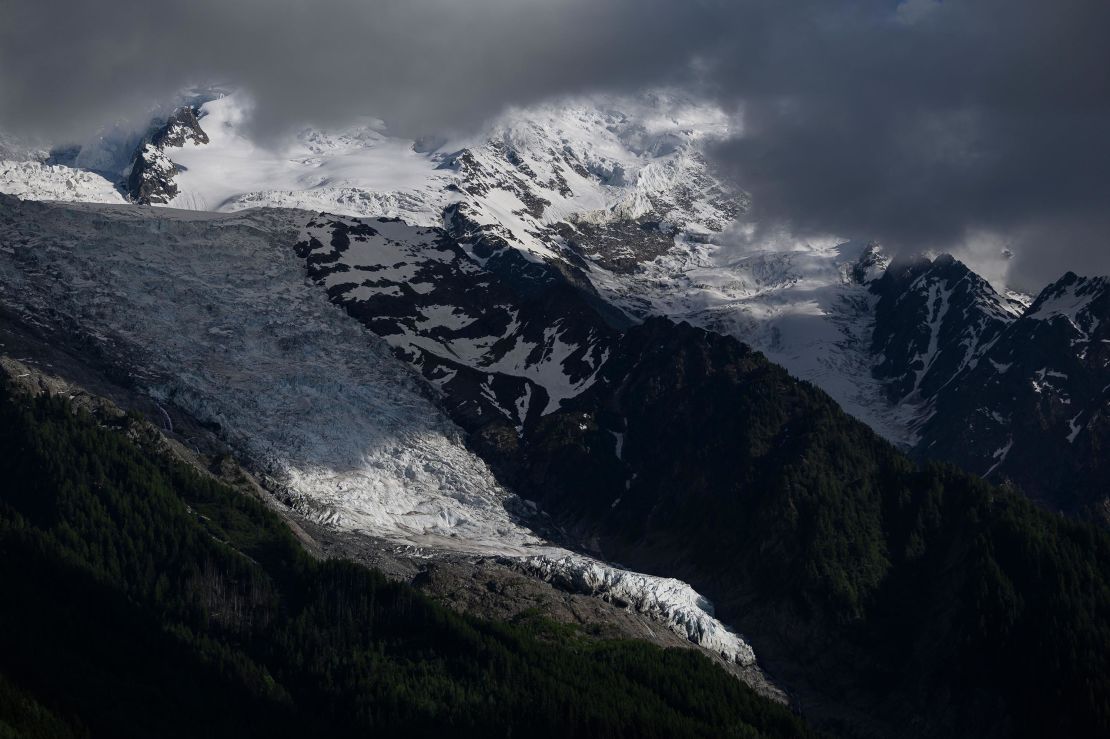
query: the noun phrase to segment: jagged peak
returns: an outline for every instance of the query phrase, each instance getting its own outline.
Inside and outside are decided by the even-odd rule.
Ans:
[[[198,118],[199,109],[191,106],[183,106],[176,109],[150,136],[150,143],[157,147],[172,146],[178,147],[183,146],[186,141],[190,141],[197,145],[209,143],[209,137],[200,125]]]
[[[1110,278],[1102,276],[1087,277],[1068,270],[1060,279],[1044,288],[1023,314],[1022,319],[1045,321],[1050,321],[1059,317],[1065,318],[1071,325],[1084,334],[1090,334],[1106,314],[1110,312]]]
[[[863,285],[869,285],[883,276],[891,264],[891,259],[877,242],[871,242],[865,248],[851,268],[851,277],[857,283]]]
[[[208,144],[211,140],[201,127],[197,116],[199,109],[192,106],[180,106],[160,124],[155,124],[149,134],[138,144],[127,177],[127,191],[132,200],[141,204],[167,204],[180,192],[174,180],[180,169],[166,154],[166,147],[183,147],[188,141],[198,146]]]

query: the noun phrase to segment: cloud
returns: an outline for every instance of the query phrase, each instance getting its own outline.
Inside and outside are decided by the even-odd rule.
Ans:
[[[940,7],[940,0],[904,0],[895,7],[895,15],[898,21],[905,24],[913,24],[923,20]]]
[[[14,131],[45,130],[60,136],[86,130],[89,123],[146,115],[152,103],[192,84],[220,82],[244,88],[256,99],[260,127],[276,130],[306,123],[339,123],[359,115],[374,114],[407,131],[476,124],[510,104],[526,104],[553,94],[600,87],[627,88],[681,72],[689,61],[689,47],[673,40],[696,36],[697,14],[658,13],[665,4],[647,0],[642,14],[634,3],[581,0],[193,0],[176,3],[118,0],[92,4],[83,0],[16,0],[0,29],[0,123]]]
[[[756,218],[767,224],[788,223],[796,231],[878,239],[893,250],[960,250],[986,233],[1009,244],[1015,255],[1009,272],[1017,284],[1031,290],[1069,267],[1110,273],[1110,139],[1110,50],[1099,29],[1110,28],[1110,4],[1075,0],[1041,3],[1034,0],[949,0],[930,4],[909,0],[896,8],[892,23],[878,13],[802,29],[777,68],[759,67],[764,82],[732,88],[743,111],[745,137],[721,144],[714,159],[752,192]],[[736,79],[752,70],[725,69],[717,74]]]
[[[6,0],[0,36],[0,129],[61,137],[86,133],[92,125],[147,116],[152,103],[191,83],[226,82],[249,90],[256,102],[258,132],[272,136],[305,124],[335,124],[370,113],[411,136],[476,126],[508,105],[523,105],[556,95],[679,84],[712,97],[741,118],[743,135],[713,149],[713,160],[751,193],[757,216],[771,228],[881,240],[890,249],[953,249],[989,237],[1013,248],[1012,273],[1032,286],[1069,266],[1110,273],[1110,136],[1110,43],[1110,4],[1096,0],[793,0],[312,0],[200,0],[163,4],[125,0]]]

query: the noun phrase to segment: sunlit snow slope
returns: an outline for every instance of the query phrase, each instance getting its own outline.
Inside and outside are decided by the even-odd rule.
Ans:
[[[436,170],[436,162],[425,154],[414,152],[412,142],[384,135],[381,122],[369,120],[345,130],[334,132],[306,130],[289,143],[265,147],[255,144],[243,129],[250,110],[233,94],[202,105],[199,122],[210,139],[209,145],[188,145],[167,150],[167,155],[181,170],[175,180],[181,193],[169,203],[172,207],[214,211],[230,211],[262,205],[292,207],[360,215],[400,216],[413,223],[428,224],[437,223],[444,205],[451,199],[445,189],[449,175]]]

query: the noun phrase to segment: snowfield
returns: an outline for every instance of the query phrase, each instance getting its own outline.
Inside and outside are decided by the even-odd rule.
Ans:
[[[738,228],[703,241],[678,237],[675,249],[644,264],[640,272],[616,275],[596,266],[592,273],[594,283],[606,298],[634,316],[661,315],[740,339],[757,349],[798,378],[812,382],[833,397],[842,408],[897,445],[910,446],[916,439],[913,428],[920,409],[912,405],[891,405],[885,398],[882,383],[871,374],[875,359],[871,349],[876,297],[868,289],[869,281],[881,275],[889,261],[863,243],[853,242],[796,240],[786,236],[754,243]],[[871,266],[858,275],[855,270],[870,257]]]
[[[583,592],[612,595],[667,623],[674,631],[734,661],[752,665],[755,656],[743,639],[713,618],[710,603],[679,581],[627,572],[560,548],[540,538],[505,508],[526,508],[499,486],[484,463],[466,449],[461,433],[428,398],[427,386],[383,343],[329,302],[325,292],[310,284],[292,246],[309,213],[260,209],[219,215],[167,209],[30,203],[0,196],[0,302],[30,324],[89,340],[126,364],[134,379],[164,406],[188,412],[200,421],[219,425],[221,435],[257,468],[288,503],[311,520],[423,550],[511,557],[528,571],[567,582]]]
[[[169,203],[169,207],[211,211],[231,211],[260,206],[299,208],[361,216],[401,217],[412,224],[437,225],[443,207],[452,199],[445,189],[450,173],[437,171],[434,159],[414,151],[412,142],[383,134],[381,122],[370,120],[339,132],[303,131],[291,142],[278,148],[258,146],[243,132],[250,107],[233,94],[203,104],[198,121],[211,140],[207,145],[190,144],[166,150],[169,157],[181,170],[176,179],[180,194]]]

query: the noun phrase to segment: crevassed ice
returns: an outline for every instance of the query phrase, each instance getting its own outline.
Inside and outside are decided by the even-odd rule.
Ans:
[[[306,283],[303,267],[290,247],[308,214],[270,211],[220,215],[88,205],[64,206],[0,199],[0,242],[19,246],[0,251],[0,302],[31,317],[59,316],[129,359],[135,373],[157,399],[174,403],[201,420],[219,423],[226,438],[284,491],[295,509],[313,520],[406,545],[471,554],[510,556],[543,576],[564,578],[582,592],[612,595],[668,625],[673,631],[730,659],[749,664],[755,659],[747,644],[713,617],[711,604],[681,581],[628,572],[553,546],[513,519],[504,507],[510,496],[498,485],[483,462],[467,450],[458,429],[426,398],[423,384],[382,343],[328,302],[325,292]]]

